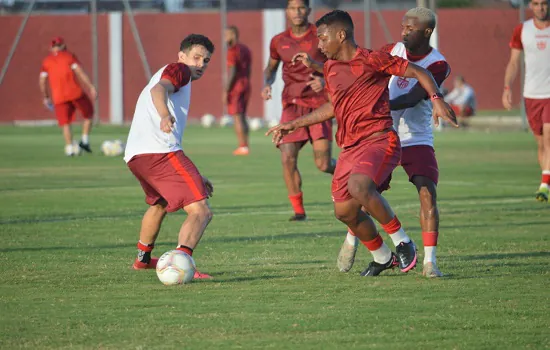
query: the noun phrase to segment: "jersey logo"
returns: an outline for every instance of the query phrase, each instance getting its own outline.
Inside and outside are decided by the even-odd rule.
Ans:
[[[403,77],[399,77],[397,81],[397,85],[400,89],[404,89],[408,87],[409,83],[409,81],[408,79]]]
[[[291,47],[288,45],[284,45],[280,48],[284,49],[288,49]]]
[[[537,44],[537,48],[542,51],[543,50],[545,50],[547,45],[546,41],[538,41]]]
[[[312,48],[312,42],[310,41],[303,41],[305,42],[300,42],[300,44],[299,45],[301,50],[308,51]]]

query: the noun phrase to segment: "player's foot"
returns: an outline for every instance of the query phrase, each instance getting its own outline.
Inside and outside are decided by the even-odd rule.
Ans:
[[[304,214],[298,214],[294,213],[296,214],[289,218],[289,221],[305,221],[307,220],[307,216]]]
[[[213,277],[205,273],[202,273],[197,270],[196,270],[194,275],[194,279],[212,279]]]
[[[83,150],[89,153],[92,153],[92,151],[89,144],[90,143],[86,143],[86,144],[81,141],[79,144],[79,147]]]
[[[399,262],[399,267],[401,271],[406,273],[415,267],[417,262],[417,250],[415,245],[412,240],[408,243],[401,242],[396,248],[396,254],[398,258]]]
[[[368,266],[361,274],[361,276],[377,276],[382,272],[385,270],[389,269],[393,269],[395,267],[399,265],[398,260],[396,255],[392,252],[390,260],[387,263],[383,264],[378,263],[374,261],[371,262]]]
[[[148,264],[140,261],[136,258],[136,259],[133,265],[133,269],[137,270],[150,269],[155,269],[157,265],[158,262],[158,258],[151,258],[151,259]]]
[[[542,202],[548,202],[550,191],[548,187],[543,187],[541,186],[537,191],[535,195],[536,195],[536,200]]]
[[[357,244],[350,244],[346,238],[341,247],[337,260],[337,266],[340,272],[348,272],[353,266],[357,250]]]
[[[427,277],[428,278],[432,278],[443,277],[443,275],[435,263],[430,262],[423,264],[423,276]]]
[[[247,147],[238,147],[237,149],[233,151],[233,155],[238,156],[250,155],[249,154],[249,148]]]

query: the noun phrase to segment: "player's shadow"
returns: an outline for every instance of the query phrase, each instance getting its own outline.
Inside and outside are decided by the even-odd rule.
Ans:
[[[213,279],[207,279],[197,280],[194,282],[207,283],[221,283],[219,282],[228,283],[238,283],[242,282],[261,281],[274,280],[278,279],[285,278],[284,276],[266,275],[251,276],[245,277],[247,276],[235,277],[225,277],[219,274],[215,274]]]
[[[531,258],[546,257],[550,257],[550,252],[544,251],[537,251],[533,252],[529,252],[507,253],[493,253],[485,254],[469,255],[447,256],[446,255],[445,260],[503,260],[516,259]]]

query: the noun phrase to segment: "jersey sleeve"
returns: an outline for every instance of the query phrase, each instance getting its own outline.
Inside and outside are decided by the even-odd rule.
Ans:
[[[173,63],[166,66],[162,73],[161,79],[165,79],[170,81],[175,88],[175,92],[189,83],[191,79],[191,72],[188,66],[182,63]]]
[[[391,54],[391,52],[395,46],[395,43],[389,43],[391,44],[387,44],[382,47],[381,47],[379,51],[386,52]]]
[[[514,49],[523,50],[523,47],[521,39],[521,35],[523,27],[523,24],[520,24],[515,27],[509,44],[510,48]]]
[[[69,62],[71,69],[75,69],[81,64],[76,56],[77,55],[72,54],[71,55]]]
[[[402,76],[404,75],[409,63],[408,61],[400,57],[394,56],[386,52],[378,51],[373,51],[368,57],[369,59],[369,63],[375,67],[378,72],[387,74],[388,75]]]
[[[48,70],[46,62],[46,60],[45,59],[42,63],[40,70],[40,76],[43,77],[47,77],[48,75]]]
[[[441,85],[444,81],[450,74],[450,68],[449,64],[445,61],[438,61],[431,64],[431,65],[426,68],[433,76],[438,86],[442,86]]]
[[[280,61],[280,56],[277,49],[278,44],[278,40],[279,41],[277,37],[273,37],[271,40],[270,45],[270,56],[272,59]]]

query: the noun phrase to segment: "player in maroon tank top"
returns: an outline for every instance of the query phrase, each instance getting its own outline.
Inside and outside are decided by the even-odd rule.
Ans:
[[[309,113],[327,102],[322,74],[300,64],[292,64],[292,57],[299,52],[307,52],[315,59],[321,61],[327,60],[317,47],[318,41],[314,27],[307,19],[311,10],[308,0],[289,0],[287,4],[286,13],[290,28],[272,38],[270,45],[270,57],[264,72],[265,85],[261,96],[266,100],[271,99],[271,89],[279,64],[283,63],[282,68],[284,87],[282,95],[283,110],[281,122],[287,122]],[[334,174],[335,162],[331,157],[332,122],[328,120],[322,123],[299,129],[290,135],[284,137],[278,147],[281,153],[281,160],[283,168],[283,174],[289,198],[294,210],[294,214],[289,220],[294,221],[301,221],[306,219],[301,186],[302,181],[300,173],[297,167],[297,159],[300,150],[308,141],[312,143],[314,154],[315,163],[318,169],[325,173]]]
[[[377,276],[383,271],[399,265],[402,272],[407,272],[415,267],[417,259],[416,247],[404,231],[394,212],[379,192],[379,188],[399,163],[401,152],[399,138],[394,130],[389,103],[388,83],[392,74],[417,79],[431,98],[433,105],[433,115],[437,125],[439,116],[456,125],[456,117],[450,106],[444,102],[432,75],[426,70],[399,57],[395,57],[386,52],[374,51],[357,47],[353,35],[353,22],[347,12],[336,10],[327,14],[317,21],[317,35],[319,39],[319,47],[329,60],[324,65],[314,61],[306,54],[299,54],[295,59],[317,70],[324,69],[330,101],[311,113],[293,121],[271,128],[266,135],[273,133],[273,139],[276,143],[285,135],[298,128],[329,120],[335,116],[338,122],[337,143],[342,148],[333,178],[332,187],[335,215],[370,250],[374,261],[362,272],[362,276]],[[379,234],[371,216],[378,221],[389,235],[398,235],[401,241],[394,254],[384,242]],[[370,215],[363,213],[362,206]]]

